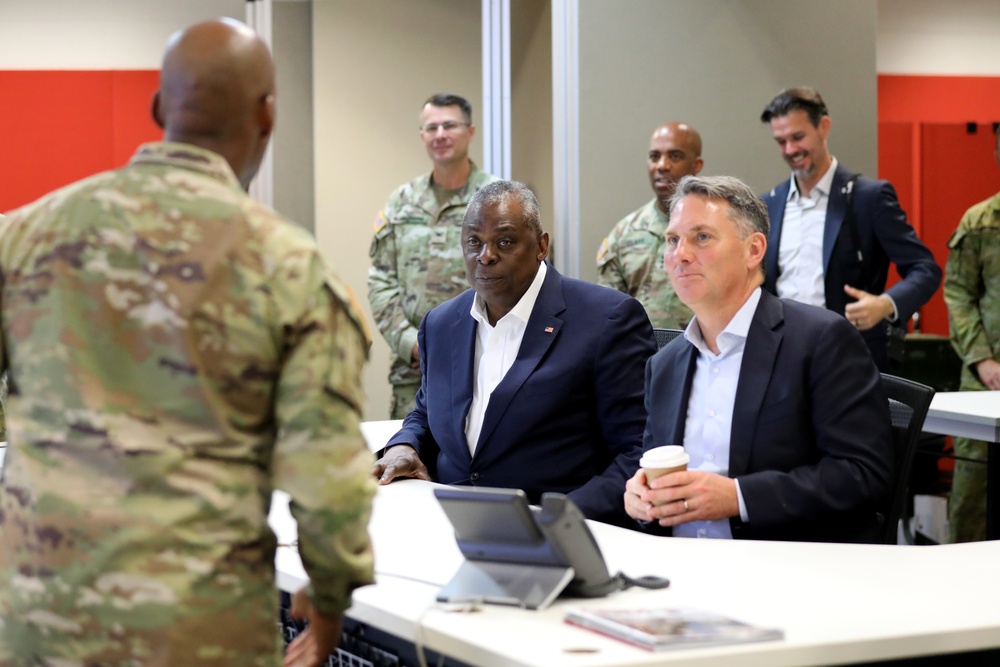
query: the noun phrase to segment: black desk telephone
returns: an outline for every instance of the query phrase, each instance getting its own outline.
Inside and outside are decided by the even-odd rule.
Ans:
[[[609,573],[600,550],[579,509],[564,494],[544,493],[540,508],[531,508],[523,491],[514,489],[449,487],[434,489],[435,495],[454,528],[459,548],[466,560],[454,578],[439,592],[438,601],[481,601],[515,605],[535,609],[546,608],[560,593],[581,597],[598,597],[635,585],[651,588],[662,588],[669,584],[668,580],[652,577],[633,580],[620,573],[613,576]]]

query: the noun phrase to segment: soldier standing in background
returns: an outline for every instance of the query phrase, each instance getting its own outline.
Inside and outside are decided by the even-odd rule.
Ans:
[[[4,407],[7,395],[7,382],[6,373],[0,374],[0,442],[6,442],[7,438],[6,433],[5,408]],[[0,214],[0,224],[5,220],[4,216]],[[3,456],[0,456],[0,467],[2,467]]]
[[[421,379],[417,338],[419,323],[429,310],[468,289],[460,241],[462,221],[472,195],[481,187],[497,178],[478,169],[468,156],[468,148],[475,134],[470,103],[458,95],[440,93],[429,97],[421,110],[420,135],[433,165],[433,171],[399,187],[376,217],[370,255],[372,262],[368,277],[369,299],[376,325],[388,343],[393,355],[389,377],[392,388],[391,419],[402,419],[412,410]]]
[[[1000,193],[968,209],[948,243],[950,251],[946,267],[943,294],[949,313],[951,343],[963,362],[960,391],[1000,390]],[[982,541],[986,536],[986,507],[988,442],[954,437],[955,455],[976,461],[956,460],[949,506],[949,542]],[[995,143],[995,157],[1000,167],[1000,133]]]
[[[703,167],[701,137],[695,129],[685,123],[667,122],[656,129],[651,138],[647,161],[650,183],[654,192],[654,199],[618,222],[602,243],[597,253],[598,283],[630,295],[641,302],[654,328],[685,328],[692,317],[691,310],[678,299],[664,267],[664,233],[669,222],[668,203],[679,180],[688,175],[697,175]]]
[[[0,236],[0,282],[3,328],[0,340],[0,371],[8,371],[10,445],[0,491],[0,665],[273,666],[282,662],[274,568],[276,540],[266,521],[273,488],[285,490],[298,526],[298,550],[311,584],[294,597],[311,624],[288,648],[286,666],[319,665],[336,646],[353,587],[373,582],[372,552],[366,528],[375,483],[367,476],[371,458],[360,435],[361,373],[369,343],[347,289],[326,267],[311,236],[246,194],[274,127],[274,67],[265,43],[242,23],[226,19],[198,24],[170,38],[152,111],[166,141],[142,146],[126,167],[82,180],[11,213]]]

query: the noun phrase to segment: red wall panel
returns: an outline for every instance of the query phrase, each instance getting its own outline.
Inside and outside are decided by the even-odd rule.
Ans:
[[[158,84],[158,73],[154,71],[0,71],[0,90],[4,91],[5,104],[0,105],[0,212],[29,202],[52,190],[89,175],[124,164],[139,143],[157,139],[163,135],[149,117],[150,99]]]
[[[879,123],[879,153],[878,176],[891,182],[896,190],[900,205],[906,214],[909,221],[920,236],[921,232],[920,222],[914,196],[913,181],[914,166],[912,158],[912,123]],[[887,287],[893,286],[900,279],[897,271],[890,269],[887,281]],[[894,159],[883,161],[883,155],[893,155]],[[908,327],[912,330],[912,324]]]
[[[913,75],[878,75],[878,122],[908,121],[941,123],[946,122],[973,122],[986,123],[1000,120],[1000,77],[917,76]]]
[[[878,81],[879,139],[879,176],[891,181],[899,192],[901,203],[918,233],[931,250],[943,270],[947,259],[947,241],[965,209],[1000,189],[1000,173],[992,159],[992,143],[989,124],[1000,120],[1000,77],[963,77],[880,75]],[[940,290],[922,311],[922,330],[928,333],[948,335],[947,313]],[[979,123],[978,135],[966,135],[966,123]]]
[[[964,123],[926,123],[921,125],[921,188],[922,216],[925,221],[923,239],[934,254],[939,265],[945,267],[948,255],[947,243],[964,212],[971,206],[1000,191],[1000,171],[994,158],[994,139],[990,125],[978,125],[976,133],[970,133]],[[947,310],[940,290],[925,308],[925,319],[936,324],[933,333],[948,334]],[[938,331],[937,322],[942,325]]]
[[[140,144],[162,139],[162,132],[152,119],[152,98],[159,85],[159,71],[131,70],[113,72],[112,114],[113,114],[112,166],[125,165]]]
[[[878,170],[879,177],[892,183],[897,193],[899,201],[909,220],[919,234],[921,230],[919,217],[915,212],[916,203],[914,196],[914,175],[915,169],[913,145],[913,124],[909,122],[880,122],[878,132],[879,143]]]

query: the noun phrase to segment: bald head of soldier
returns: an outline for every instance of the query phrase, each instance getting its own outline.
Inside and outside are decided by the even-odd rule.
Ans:
[[[274,126],[275,116],[275,79],[273,62],[266,44],[252,29],[237,21],[225,18],[200,23],[178,32],[170,38],[162,64],[159,89],[153,99],[153,114],[155,121],[164,130],[165,140],[187,143],[216,152],[226,159],[244,188],[248,188],[259,167]]]
[[[668,211],[669,202],[679,181],[685,176],[698,174],[703,166],[701,137],[697,130],[685,123],[672,121],[664,123],[655,130],[651,138],[647,161],[650,183],[656,196],[657,205],[663,213]]]

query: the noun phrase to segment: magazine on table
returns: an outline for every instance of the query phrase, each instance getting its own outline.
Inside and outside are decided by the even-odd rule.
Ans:
[[[675,608],[619,609],[574,607],[567,610],[564,621],[650,650],[663,650],[782,639],[785,634],[780,629],[755,626],[717,613],[688,608]]]

